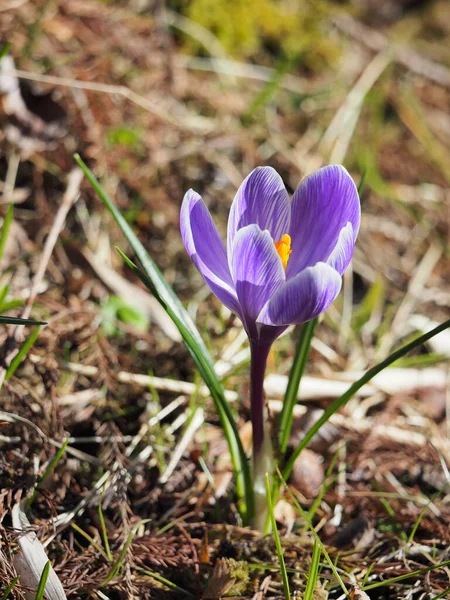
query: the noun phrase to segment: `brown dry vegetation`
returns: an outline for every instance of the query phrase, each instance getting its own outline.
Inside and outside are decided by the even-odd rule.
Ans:
[[[450,8],[447,2],[323,2],[300,2],[308,28],[313,21],[318,39],[283,60],[283,43],[262,33],[261,44],[232,58],[226,46],[191,20],[193,3],[83,0],[3,0],[0,4],[0,37],[10,43],[28,113],[13,112],[4,92],[1,111],[0,214],[14,201],[14,219],[2,261],[2,285],[10,285],[7,299],[27,302],[34,289],[32,316],[48,322],[13,377],[3,383],[0,418],[0,584],[5,590],[15,576],[13,556],[18,547],[9,512],[39,481],[63,439],[70,437],[65,453],[39,490],[28,515],[41,541],[52,539],[46,550],[69,598],[185,598],[185,593],[156,580],[153,573],[188,591],[195,598],[221,598],[220,557],[248,562],[248,583],[227,592],[243,598],[283,598],[274,541],[242,527],[234,503],[230,462],[210,397],[202,394],[192,361],[167,317],[149,296],[136,292],[137,280],[125,269],[114,248],[130,249],[86,181],[79,180],[72,154],[77,151],[92,168],[196,320],[215,358],[228,368],[226,382],[244,442],[249,443],[245,342],[239,324],[209,293],[185,253],[178,230],[178,214],[183,194],[190,186],[203,194],[223,233],[234,190],[253,167],[267,163],[279,170],[291,192],[305,174],[328,162],[343,162],[358,183],[365,170],[362,226],[351,272],[345,276],[344,292],[317,328],[309,365],[296,420],[293,445],[337,394],[327,380],[350,382],[417,332],[449,317],[450,275],[448,252],[450,217]],[[370,571],[367,586],[450,560],[448,336],[442,335],[439,348],[431,344],[386,373],[328,422],[302,457],[291,483],[305,509],[321,494],[313,522],[349,590]],[[311,558],[312,538],[287,495],[276,509],[294,598],[302,597]],[[436,598],[450,586],[449,565],[416,574],[390,586],[366,589],[369,598]],[[283,394],[283,383],[272,376],[288,374],[298,333],[295,329],[276,343],[269,361],[267,395],[274,413]],[[22,330],[1,326],[2,376],[23,336]],[[337,598],[343,593],[324,561],[315,598]],[[167,471],[192,418],[197,422],[186,449]],[[102,507],[113,562],[106,556],[98,505]],[[113,578],[107,576],[133,531],[132,541]],[[44,247],[52,230],[58,237],[47,262]],[[128,313],[126,304],[137,305],[149,324]],[[63,209],[69,212],[59,231],[54,219]],[[17,584],[10,597],[24,599],[24,588]],[[118,309],[112,296],[125,301]]]

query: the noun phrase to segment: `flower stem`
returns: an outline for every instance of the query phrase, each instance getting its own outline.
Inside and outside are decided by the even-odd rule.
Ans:
[[[266,493],[266,473],[272,478],[273,464],[273,455],[271,439],[267,423],[263,384],[270,344],[263,344],[259,341],[251,343],[250,387],[251,417],[253,432],[253,482],[255,498],[254,503],[254,513],[252,523],[253,528],[261,531],[265,529],[268,516],[268,507]]]

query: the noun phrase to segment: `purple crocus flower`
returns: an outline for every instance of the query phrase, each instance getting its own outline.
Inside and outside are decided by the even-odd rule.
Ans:
[[[327,309],[339,293],[341,286],[341,276],[350,262],[360,222],[360,205],[356,187],[348,173],[342,166],[328,166],[317,171],[303,180],[290,201],[281,177],[272,167],[259,167],[252,171],[240,186],[232,205],[228,221],[227,250],[221,239],[209,212],[201,197],[191,189],[186,193],[181,210],[181,232],[187,252],[215,295],[241,319],[251,341],[273,341],[288,325],[302,323],[313,319]]]
[[[254,523],[260,529],[264,525],[267,507],[265,499],[264,473],[270,470],[271,456],[270,438],[265,438],[263,381],[267,358],[272,342],[291,324],[299,324],[311,320],[326,310],[335,299],[341,289],[341,278],[351,259],[360,223],[360,204],[356,187],[348,173],[342,166],[328,166],[317,171],[304,179],[295,192],[291,202],[280,175],[271,167],[261,167],[252,171],[239,188],[233,202],[229,217],[226,249],[202,197],[190,189],[184,197],[180,215],[181,234],[188,253],[214,294],[241,319],[249,337],[251,350],[250,382],[251,416],[253,428],[253,461],[256,513]]]

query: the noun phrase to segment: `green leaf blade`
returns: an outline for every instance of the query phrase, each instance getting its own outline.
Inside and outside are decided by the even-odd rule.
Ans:
[[[27,326],[32,325],[46,325],[47,323],[43,321],[39,321],[31,319],[25,319],[13,317],[5,316],[0,316],[0,324],[21,325]]]
[[[194,323],[178,298],[127,222],[114,205],[93,174],[78,155],[74,155],[76,161],[116,222],[142,265],[143,271],[122,252],[118,250],[122,258],[129,268],[133,270],[159,302],[177,327],[204,380],[211,392],[230,451],[236,483],[236,491],[239,498],[238,506],[244,521],[247,522],[253,514],[253,491],[249,466],[231,410],[225,398],[223,388],[215,372],[212,359]]]
[[[38,586],[36,591],[35,600],[42,600],[44,596],[46,586],[50,571],[51,565],[49,560],[45,565],[40,578]]]
[[[417,338],[389,355],[385,360],[368,370],[364,375],[348,388],[346,392],[338,398],[326,409],[322,415],[310,429],[290,457],[282,472],[284,481],[288,479],[294,466],[295,462],[303,449],[306,448],[310,441],[319,430],[340,408],[346,404],[354,394],[380,372],[391,365],[400,358],[441,332],[450,327],[450,319],[449,319],[427,333]]]
[[[293,363],[290,373],[283,404],[279,419],[279,442],[282,455],[286,452],[293,421],[293,414],[294,408],[297,402],[297,396],[300,384],[307,362],[311,343],[318,320],[317,318],[304,324],[302,328]]]

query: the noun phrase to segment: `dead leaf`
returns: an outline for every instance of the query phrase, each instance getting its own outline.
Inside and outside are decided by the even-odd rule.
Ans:
[[[308,449],[304,449],[298,458],[295,462],[290,481],[291,484],[307,498],[312,498],[316,496],[324,480],[325,473],[321,458],[314,452]]]
[[[355,586],[351,589],[350,594],[350,599],[353,600],[370,600],[369,596],[358,586]]]
[[[298,516],[297,512],[291,504],[282,498],[277,503],[274,508],[274,515],[277,522],[281,524],[289,530],[287,531],[292,531],[293,526]]]
[[[235,582],[235,579],[231,577],[229,567],[225,558],[221,558],[216,561],[213,571],[208,582],[208,585],[203,595],[203,600],[215,600],[219,599],[230,590]]]
[[[30,524],[24,510],[24,502],[14,504],[12,511],[12,521],[14,529],[20,533],[18,542],[21,554],[16,554],[14,558],[15,569],[20,576],[20,583],[36,592],[42,572],[49,559],[42,544],[39,540],[34,532],[30,530]],[[44,594],[47,600],[67,600],[61,582],[51,566]],[[31,600],[35,598],[35,593],[26,593],[27,599]]]
[[[205,530],[203,539],[199,554],[199,560],[201,563],[208,564],[210,563],[210,559],[208,547],[208,535],[206,530]]]

